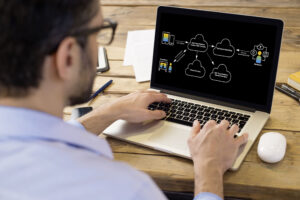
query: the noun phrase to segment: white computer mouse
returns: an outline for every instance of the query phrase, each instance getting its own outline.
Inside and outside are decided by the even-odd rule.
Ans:
[[[257,152],[259,157],[264,161],[268,163],[274,163],[278,162],[282,160],[285,154],[286,150],[286,145],[287,145],[285,136],[279,133],[275,132],[268,132],[263,134],[260,138],[258,145]]]

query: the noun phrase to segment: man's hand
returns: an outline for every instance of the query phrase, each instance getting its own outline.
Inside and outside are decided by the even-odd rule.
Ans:
[[[129,122],[136,123],[142,122],[150,120],[160,119],[164,118],[166,115],[165,111],[157,110],[154,111],[148,110],[148,107],[151,103],[156,102],[160,102],[171,103],[171,100],[164,94],[159,93],[154,91],[139,91],[141,92],[136,92],[120,98],[115,102],[115,109],[119,111],[119,118],[125,120]]]
[[[223,197],[223,176],[226,171],[231,167],[238,156],[240,147],[247,142],[248,134],[244,134],[238,138],[234,139],[234,135],[238,132],[239,129],[237,125],[232,126],[228,129],[229,125],[229,121],[222,121],[219,125],[214,121],[210,121],[206,123],[202,129],[201,128],[199,122],[195,120],[192,130],[191,135],[188,141],[189,148],[194,163],[195,177],[195,194],[202,192],[211,192]]]
[[[136,123],[152,120],[164,118],[166,115],[166,112],[158,110],[154,111],[147,110],[150,103],[157,102],[162,102],[171,103],[171,100],[164,94],[152,91],[143,91],[139,92],[136,92],[120,98],[112,102],[105,104],[101,106],[77,120],[89,131],[96,134],[99,134],[106,128],[115,121],[119,119],[125,120],[129,122]]]

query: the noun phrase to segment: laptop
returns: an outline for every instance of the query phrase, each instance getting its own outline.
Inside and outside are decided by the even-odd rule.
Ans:
[[[215,12],[169,7],[158,7],[151,79],[151,89],[168,95],[172,100],[171,104],[156,102],[148,106],[150,110],[164,110],[167,114],[166,119],[136,124],[127,122],[122,120],[118,120],[105,130],[104,134],[111,137],[190,159],[191,157],[187,143],[193,121],[198,120],[202,126],[209,120],[213,119],[219,122],[225,119],[231,124],[236,124],[240,127],[237,137],[246,132],[249,134],[249,139],[242,152],[233,165],[232,170],[237,170],[270,116],[280,49],[283,29],[283,24],[282,20]]]

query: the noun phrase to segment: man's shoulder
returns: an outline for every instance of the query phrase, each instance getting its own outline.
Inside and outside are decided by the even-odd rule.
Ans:
[[[141,195],[144,187],[152,188],[154,192],[159,193],[159,192],[152,180],[145,174],[136,170],[128,165],[124,163],[116,161],[102,155],[97,154],[88,150],[63,144],[58,142],[44,141],[36,141],[31,144],[29,142],[25,143],[14,143],[16,148],[20,151],[15,151],[12,149],[11,153],[1,159],[6,163],[6,167],[0,167],[0,177],[7,176],[10,181],[5,183],[0,180],[0,186],[8,190],[18,188],[20,193],[28,194],[28,190],[34,192],[28,195],[37,195],[36,198],[45,193],[49,193],[48,195],[54,199],[60,199],[72,197],[74,195],[84,197],[92,197],[98,194],[106,198],[101,199],[131,199],[136,195]],[[22,187],[17,187],[18,183],[23,183],[31,179],[30,185],[22,185]]]
[[[45,141],[41,140],[19,141],[14,140],[10,145],[8,140],[6,143],[2,143],[2,148],[0,148],[1,160],[14,165],[18,164],[19,166],[26,165],[39,166],[40,169],[56,171],[58,173],[65,171],[77,171],[83,173],[90,173],[101,174],[107,175],[113,172],[113,176],[121,178],[120,177],[124,176],[143,179],[147,176],[124,163],[116,161],[105,155],[100,154],[81,147],[75,146],[71,144],[62,143],[58,141]]]

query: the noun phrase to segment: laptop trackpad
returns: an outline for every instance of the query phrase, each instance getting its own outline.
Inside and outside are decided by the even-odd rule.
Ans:
[[[162,120],[154,121],[146,123],[134,124],[122,120],[118,120],[105,130],[104,134],[110,135],[110,136],[133,142],[139,144],[145,145],[159,150],[167,152],[172,152],[181,155],[185,156],[189,156],[189,152],[187,143],[190,133],[191,127],[181,125]]]
[[[188,150],[187,140],[188,140],[190,133],[190,127],[185,126],[168,122],[164,121],[164,126],[160,127],[161,130],[157,130],[149,137],[148,141],[154,145],[159,148],[165,149],[166,148],[172,148],[168,150],[175,152],[187,152]]]

